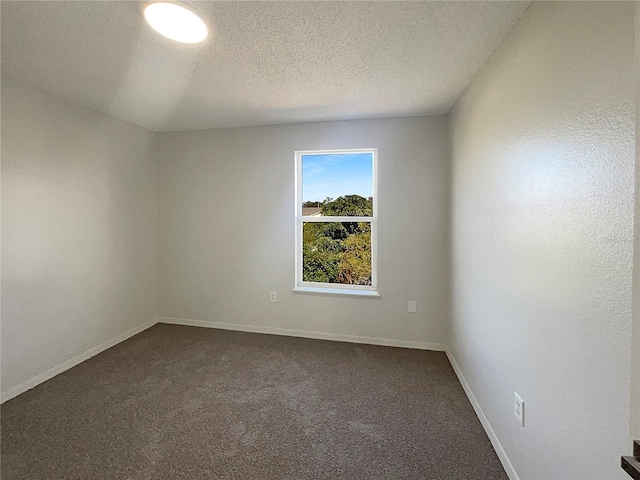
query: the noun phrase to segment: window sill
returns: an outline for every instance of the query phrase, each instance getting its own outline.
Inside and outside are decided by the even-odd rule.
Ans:
[[[311,294],[329,295],[363,297],[368,298],[380,298],[380,294],[376,291],[370,290],[359,290],[343,289],[331,288],[309,287],[296,287],[292,289],[292,293]]]

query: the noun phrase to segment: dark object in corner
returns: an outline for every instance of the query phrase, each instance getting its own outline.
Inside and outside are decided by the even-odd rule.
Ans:
[[[633,456],[623,456],[621,459],[621,467],[635,480],[640,480],[640,441],[636,440],[634,443]]]

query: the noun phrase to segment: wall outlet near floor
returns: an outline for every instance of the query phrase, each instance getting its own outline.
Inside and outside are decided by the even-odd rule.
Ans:
[[[275,303],[277,300],[276,291],[270,291],[269,297],[269,301],[273,303]]]
[[[409,300],[408,303],[408,312],[411,313],[416,313],[417,311],[417,302],[414,300]]]
[[[515,392],[514,393],[514,414],[515,416],[518,420],[520,424],[524,427],[524,403],[520,396]]]

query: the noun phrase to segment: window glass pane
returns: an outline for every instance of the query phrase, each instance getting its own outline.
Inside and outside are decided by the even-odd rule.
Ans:
[[[357,285],[372,285],[371,239],[371,222],[305,222],[303,226],[303,281]]]
[[[369,153],[351,153],[302,155],[302,215],[309,216],[373,216],[373,154]]]

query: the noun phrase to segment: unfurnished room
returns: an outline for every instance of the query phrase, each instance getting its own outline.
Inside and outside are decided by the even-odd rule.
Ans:
[[[294,480],[384,479],[435,480],[640,480],[640,213],[639,188],[640,3],[635,1],[90,1],[0,1],[1,101],[0,479],[5,480],[161,480],[165,479]]]

